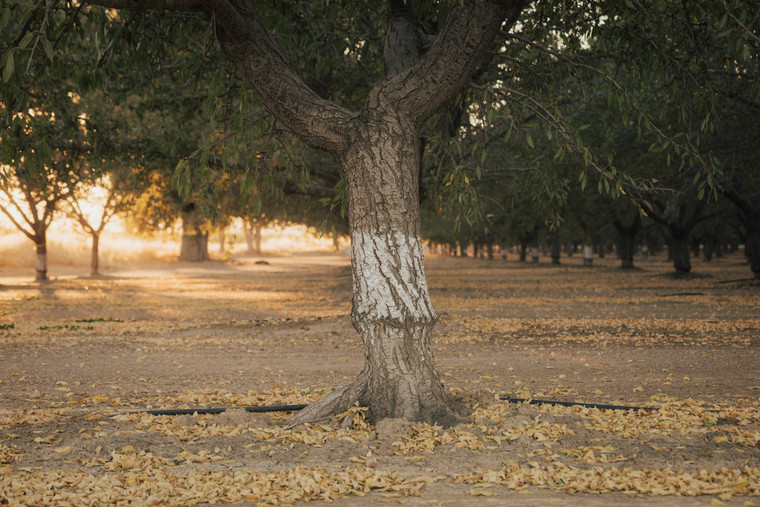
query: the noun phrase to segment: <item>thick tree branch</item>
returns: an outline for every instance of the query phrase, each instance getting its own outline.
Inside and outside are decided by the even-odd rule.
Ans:
[[[466,86],[472,74],[489,48],[493,46],[494,40],[505,21],[510,24],[514,22],[526,3],[524,0],[493,2],[485,0],[472,0],[454,8],[436,41],[418,64],[402,74],[379,83],[379,91],[398,105],[398,110],[408,112],[413,122],[419,126],[437,110],[443,106]]]
[[[308,144],[314,147],[335,153],[346,149],[351,120],[356,115],[350,111],[318,96],[293,69],[280,52],[277,44],[256,13],[247,6],[238,8],[250,28],[244,35],[234,28],[230,30],[228,25],[229,17],[220,15],[220,11],[212,10],[219,29],[218,36],[224,52],[237,69],[240,75],[254,90],[265,107],[292,131]],[[216,9],[216,0],[208,2],[210,8]]]
[[[22,224],[19,223],[4,205],[0,204],[0,210],[12,223],[16,228],[26,236],[33,241],[35,240],[34,234],[29,232],[24,228]]]
[[[386,76],[391,77],[399,74],[419,62],[417,19],[415,15],[412,0],[388,0],[388,25],[383,53]]]

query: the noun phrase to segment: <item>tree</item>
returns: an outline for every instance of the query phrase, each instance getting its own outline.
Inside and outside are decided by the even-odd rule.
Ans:
[[[99,0],[90,2],[108,8],[202,11],[212,20],[221,48],[240,76],[251,86],[264,106],[293,133],[309,145],[331,153],[340,166],[349,200],[348,211],[350,234],[353,246],[353,300],[351,320],[363,338],[367,361],[358,378],[296,415],[293,422],[305,422],[347,410],[357,402],[368,407],[371,421],[393,416],[449,424],[459,420],[441,383],[430,345],[430,335],[437,317],[429,298],[423,267],[419,204],[420,132],[426,121],[464,89],[485,54],[494,47],[499,31],[511,28],[524,5],[524,1],[492,2],[477,0],[454,3],[435,37],[425,34],[412,1],[391,0],[388,5],[384,58],[385,74],[369,85],[359,107],[352,109],[317,94],[286,59],[261,15],[250,3],[233,0],[181,0],[175,1]],[[435,28],[440,16],[433,11],[431,28]]]
[[[68,197],[67,202],[69,208],[67,213],[79,223],[82,228],[91,238],[91,252],[90,273],[92,277],[100,274],[99,249],[101,236],[106,226],[116,214],[127,211],[133,204],[139,193],[139,189],[134,182],[134,173],[123,170],[119,171],[114,170],[93,182],[81,185]],[[94,205],[99,213],[92,214],[87,212],[81,204],[85,200]],[[93,198],[99,198],[99,202],[93,202]]]
[[[0,151],[4,167],[4,181],[0,183],[0,211],[6,215],[16,227],[34,243],[36,259],[35,281],[46,281],[48,268],[47,255],[47,232],[61,202],[70,196],[83,177],[82,153],[88,150],[81,142],[81,137],[85,130],[84,121],[80,122],[80,111],[78,97],[59,89],[52,92],[53,98],[43,94],[32,96],[29,101],[3,94],[2,113],[2,137],[0,141]],[[56,108],[39,108],[48,100],[57,104]],[[13,106],[16,98],[24,103],[19,112]]]

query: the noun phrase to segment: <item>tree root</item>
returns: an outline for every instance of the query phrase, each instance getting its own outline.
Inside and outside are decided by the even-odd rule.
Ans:
[[[437,399],[434,395],[419,400],[419,406],[415,412],[400,414],[395,411],[395,403],[381,403],[372,397],[369,391],[369,376],[365,370],[351,383],[323,397],[292,416],[287,422],[287,426],[291,427],[323,421],[342,414],[357,405],[368,407],[367,418],[371,423],[376,424],[380,419],[404,417],[411,422],[424,422],[445,427],[449,427],[468,422],[466,416],[467,408],[451,399]]]

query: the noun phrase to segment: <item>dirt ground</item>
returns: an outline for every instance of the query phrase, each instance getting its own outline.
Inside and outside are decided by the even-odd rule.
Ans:
[[[112,270],[100,278],[83,277],[72,268],[48,284],[30,283],[31,273],[0,268],[0,504],[26,505],[267,503],[335,501],[337,505],[404,503],[411,505],[760,505],[760,291],[740,253],[708,263],[696,259],[692,275],[676,279],[664,258],[637,259],[637,270],[621,271],[615,258],[597,259],[592,268],[582,268],[580,257],[563,257],[561,266],[504,261],[428,256],[426,263],[431,295],[440,317],[434,343],[438,367],[450,392],[473,407],[472,423],[446,429],[392,420],[373,428],[363,421],[360,407],[347,416],[352,428],[333,420],[307,427],[287,428],[287,413],[257,414],[231,409],[220,415],[157,416],[133,412],[148,409],[227,407],[307,403],[354,378],[363,364],[362,344],[350,324],[351,277],[346,255],[310,255],[234,259],[200,264],[153,264]],[[508,403],[504,397],[657,407],[649,412]]]

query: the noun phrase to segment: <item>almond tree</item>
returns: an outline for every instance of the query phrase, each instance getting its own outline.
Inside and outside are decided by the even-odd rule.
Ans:
[[[431,333],[437,317],[431,303],[424,274],[420,225],[419,190],[420,129],[431,116],[452,100],[465,86],[485,54],[494,47],[499,30],[509,29],[525,4],[522,0],[502,1],[471,0],[455,3],[431,46],[420,35],[413,1],[389,0],[384,55],[385,75],[372,85],[360,106],[354,110],[318,95],[290,66],[254,4],[235,0],[98,0],[90,3],[114,9],[121,8],[202,11],[212,19],[221,48],[240,76],[254,89],[262,104],[299,138],[311,146],[331,153],[338,163],[346,183],[350,235],[353,247],[353,287],[352,322],[364,341],[366,364],[356,380],[313,404],[293,418],[297,424],[347,410],[357,402],[368,407],[370,419],[397,417],[449,424],[459,420],[441,383],[430,344]]]

